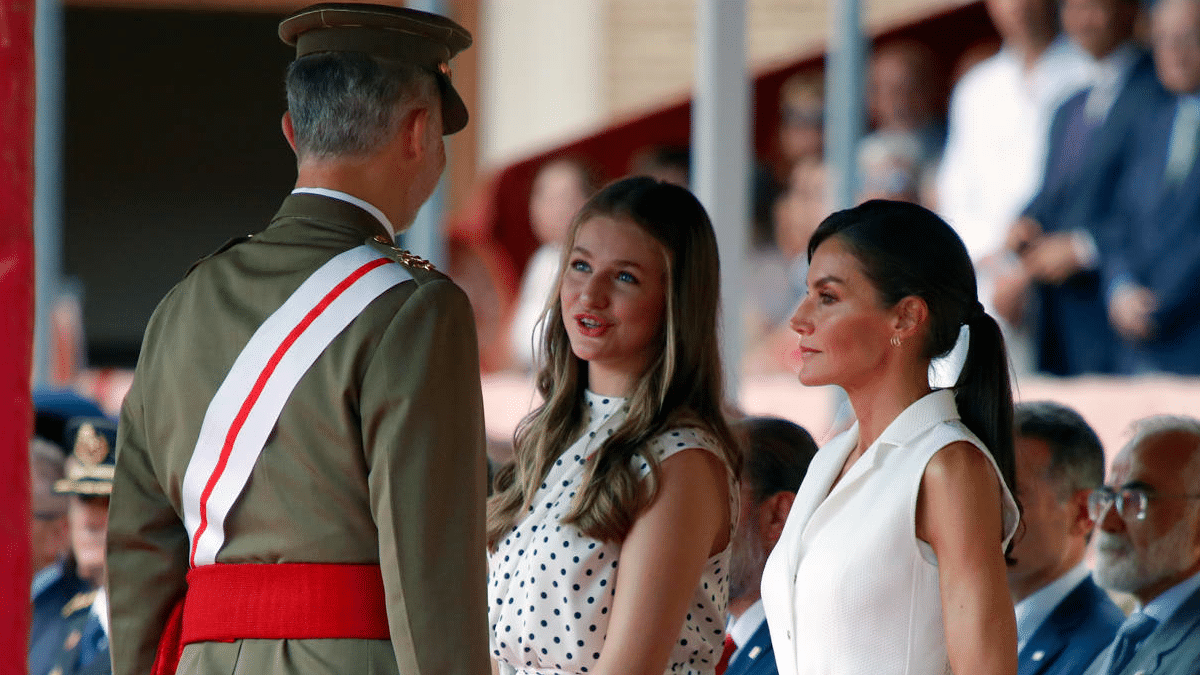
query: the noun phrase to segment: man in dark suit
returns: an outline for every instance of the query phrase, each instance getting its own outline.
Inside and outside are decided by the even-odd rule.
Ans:
[[[1040,371],[1061,376],[1115,372],[1116,336],[1109,324],[1100,283],[1097,227],[1108,215],[1123,145],[1134,123],[1147,106],[1167,97],[1156,79],[1152,57],[1131,40],[1139,10],[1137,0],[1064,0],[1060,6],[1064,31],[1095,60],[1096,74],[1092,85],[1068,99],[1056,112],[1050,131],[1046,166],[1041,187],[1010,233],[1009,246],[1018,254],[1030,283],[1036,310],[1032,315],[1035,346],[1035,367]]]
[[[735,431],[743,441],[745,461],[740,493],[741,508],[735,537],[732,543],[729,609],[731,617],[726,633],[725,649],[717,666],[717,675],[776,675],[777,668],[760,595],[760,585],[764,565],[781,533],[795,496],[817,447],[810,434],[802,428],[786,420],[774,418],[748,418],[735,423]]]
[[[1096,579],[1106,589],[1132,594],[1139,606],[1120,627],[1114,642],[1096,658],[1086,675],[1131,675],[1138,673],[1161,675],[1196,675],[1200,658],[1200,568],[1200,419],[1177,416],[1157,416],[1140,421],[1135,435],[1114,460],[1108,485],[1090,495],[1089,510],[1096,523]]]
[[[488,670],[484,514],[486,465],[478,354],[472,311],[463,291],[428,263],[395,247],[394,235],[408,227],[438,182],[446,161],[443,136],[465,127],[468,112],[450,82],[450,59],[472,42],[469,33],[445,17],[400,7],[336,2],[303,8],[280,22],[279,37],[297,53],[285,79],[288,101],[282,129],[297,158],[297,184],[267,228],[199,262],[161,301],[146,330],[133,384],[122,408],[109,526],[108,591],[112,606],[112,666],[118,675],[144,675],[154,668],[191,673],[346,673],[476,675]]]
[[[1152,38],[1155,65],[1161,82],[1175,98],[1145,109],[1130,136],[1121,177],[1115,191],[1113,212],[1100,253],[1110,320],[1123,339],[1118,354],[1118,368],[1123,372],[1135,373],[1160,371],[1192,375],[1200,374],[1200,242],[1200,125],[1200,0],[1160,0],[1153,9]]]
[[[1019,675],[1079,675],[1111,641],[1125,615],[1093,581],[1084,559],[1093,524],[1086,506],[1090,492],[1103,484],[1105,458],[1100,441],[1086,421],[1073,410],[1052,402],[1020,403],[1014,414],[1014,444],[1017,462],[1016,482],[1023,509],[1024,532],[1011,552],[1017,563],[1008,569],[1008,580],[1017,616]]]

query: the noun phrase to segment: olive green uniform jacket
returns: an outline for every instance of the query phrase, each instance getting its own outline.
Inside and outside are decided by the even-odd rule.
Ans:
[[[382,570],[391,640],[246,640],[189,644],[182,654],[179,673],[400,673],[416,675],[480,674],[487,671],[486,576],[484,532],[485,444],[476,337],[469,300],[453,282],[390,246],[384,226],[354,205],[319,195],[289,195],[267,230],[202,260],[160,303],[147,328],[133,384],[120,415],[115,482],[110,506],[107,568],[111,607],[111,648],[116,675],[147,675],[168,613],[184,593],[190,543],[182,519],[181,486],[208,404],[251,334],[311,274],[336,254],[367,243],[405,263],[413,278],[382,293],[330,343],[295,387],[225,524],[226,542],[217,555],[217,563],[379,563]]]

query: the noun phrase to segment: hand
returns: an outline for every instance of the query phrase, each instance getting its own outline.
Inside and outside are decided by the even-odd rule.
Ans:
[[[1049,284],[1060,284],[1082,269],[1077,253],[1074,237],[1071,233],[1058,233],[1043,236],[1028,248],[1022,258],[1022,263],[1030,276],[1041,282]]]
[[[1019,218],[1011,227],[1006,238],[1005,248],[1021,256],[1027,248],[1035,243],[1042,235],[1042,228],[1036,220],[1024,216]]]
[[[1133,284],[1121,285],[1114,293],[1109,304],[1109,317],[1114,328],[1125,338],[1134,341],[1146,340],[1152,335],[1154,326],[1150,316],[1157,307],[1157,299],[1150,289]]]
[[[1022,323],[1027,303],[1027,296],[1030,279],[1022,268],[1013,268],[996,276],[993,297],[993,304],[998,315],[1013,326],[1018,326]]]

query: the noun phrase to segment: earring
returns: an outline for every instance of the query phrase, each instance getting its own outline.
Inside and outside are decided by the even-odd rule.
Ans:
[[[900,347],[902,343],[901,338],[897,335],[893,335],[890,340],[890,344],[894,347]]]

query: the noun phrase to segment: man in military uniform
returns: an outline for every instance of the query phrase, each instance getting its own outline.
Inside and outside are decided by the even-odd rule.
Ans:
[[[134,382],[122,409],[109,528],[109,582],[114,673],[173,672],[246,673],[351,672],[472,675],[487,671],[484,521],[485,445],[476,338],[468,299],[456,285],[423,261],[392,246],[394,231],[407,227],[434,188],[446,161],[442,137],[466,125],[467,111],[450,82],[449,59],[471,43],[468,32],[441,16],[378,5],[336,4],[304,8],[280,23],[280,37],[298,50],[287,76],[288,108],[282,128],[298,159],[298,185],[266,229],[199,262],[161,302],[147,328]]]
[[[54,484],[55,493],[68,495],[68,521],[71,549],[80,577],[92,583],[91,590],[78,593],[62,607],[63,630],[59,636],[62,640],[54,658],[50,675],[100,675],[112,672],[109,653],[107,597],[104,585],[106,523],[112,486],[115,455],[116,426],[106,418],[73,418],[67,422],[65,437],[72,441],[73,453],[65,461],[65,477]]]
[[[36,389],[32,394],[35,410],[34,438],[30,440],[31,512],[31,533],[34,576],[31,585],[32,610],[28,659],[29,675],[46,675],[53,668],[62,645],[67,621],[62,612],[65,605],[80,593],[91,589],[93,583],[79,576],[74,555],[71,550],[70,530],[67,519],[69,497],[55,492],[55,484],[63,478],[67,450],[75,445],[66,438],[67,423],[75,417],[102,417],[103,413],[94,402],[68,390]]]

